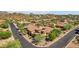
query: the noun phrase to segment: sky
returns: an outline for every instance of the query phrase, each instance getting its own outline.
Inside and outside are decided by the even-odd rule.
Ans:
[[[51,11],[48,13],[54,14],[52,13],[57,14],[75,14],[79,15],[79,11]]]
[[[62,14],[67,15],[68,14],[79,15],[79,11],[15,11],[18,13],[23,13],[27,14],[31,13],[36,14],[55,14],[64,15]]]

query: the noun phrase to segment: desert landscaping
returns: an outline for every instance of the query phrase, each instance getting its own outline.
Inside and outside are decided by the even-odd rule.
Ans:
[[[25,39],[27,41],[33,45],[33,46],[38,47],[48,47],[52,44],[56,42],[66,35],[76,27],[79,25],[79,16],[77,15],[70,15],[72,14],[66,15],[62,15],[46,14],[34,14],[30,13],[30,14],[14,13],[3,12],[3,14],[1,11],[0,18],[0,44],[1,42],[0,47],[5,47],[5,44],[7,48],[9,46],[7,46],[11,41],[11,43],[11,44],[15,45],[11,47],[21,47],[21,43],[22,44],[19,40],[18,38],[15,38],[11,28],[10,24],[14,24],[14,25],[19,33],[20,33],[19,35],[23,36]],[[17,36],[17,33],[14,35]],[[14,43],[13,44],[12,42],[16,42]],[[73,45],[72,43],[71,45]]]

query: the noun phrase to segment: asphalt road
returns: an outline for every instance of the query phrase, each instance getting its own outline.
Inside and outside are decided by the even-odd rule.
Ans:
[[[18,34],[20,34],[15,25],[14,24],[10,24],[11,29],[13,33],[13,35],[15,39],[19,39],[19,40],[21,44],[22,48],[37,48],[29,42],[21,35]]]
[[[62,48],[66,47],[66,46],[75,36],[75,30],[78,29],[79,29],[79,27],[78,27],[74,29],[66,35],[53,44],[48,47],[51,48]]]
[[[63,37],[53,44],[52,44],[47,48],[64,48],[75,36],[75,30],[78,29],[79,29],[79,27],[77,27],[77,28],[73,30]],[[18,38],[21,43],[22,47],[25,48],[37,48],[37,47],[36,47],[27,41],[26,38],[25,39],[22,35],[18,35],[20,34],[14,24],[11,24],[10,26],[13,33],[15,39]],[[39,48],[41,47],[38,47],[38,49]]]

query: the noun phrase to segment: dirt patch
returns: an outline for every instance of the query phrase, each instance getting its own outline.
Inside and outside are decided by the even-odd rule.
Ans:
[[[73,39],[69,44],[68,44],[66,48],[79,48],[79,44],[77,40],[74,38]]]
[[[12,41],[12,37],[11,37],[7,39],[1,39],[0,42],[0,47],[6,44],[11,41]]]
[[[0,24],[2,24],[6,21],[5,20],[1,20],[0,18]]]

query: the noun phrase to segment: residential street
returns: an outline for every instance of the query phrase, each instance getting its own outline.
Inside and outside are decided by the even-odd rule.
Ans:
[[[62,38],[58,40],[58,41],[48,47],[51,48],[64,48],[75,36],[75,29],[73,30],[66,35]],[[21,35],[18,34],[20,34],[16,28],[14,24],[12,24],[10,25],[13,33],[14,37],[19,39],[23,48],[37,48],[34,46],[30,43]],[[75,28],[78,29],[79,29],[79,27]]]
[[[75,36],[75,29],[73,30],[66,35],[62,38],[58,40],[58,41],[48,47],[51,48],[64,48]],[[79,27],[75,28],[78,29],[79,29]]]
[[[35,48],[35,46],[34,46],[30,43],[21,35],[18,34],[20,34],[14,24],[11,24],[10,26],[13,33],[13,35],[15,39],[19,39],[20,42],[23,48]]]

